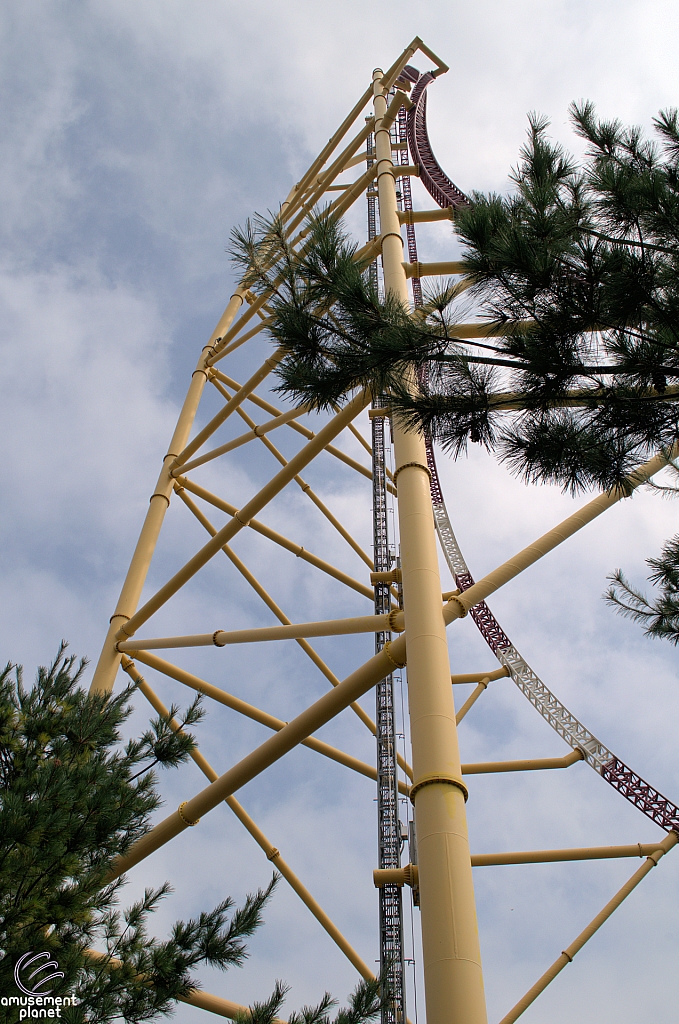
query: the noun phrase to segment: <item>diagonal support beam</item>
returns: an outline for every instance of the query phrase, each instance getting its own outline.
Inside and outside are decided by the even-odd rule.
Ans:
[[[274,863],[275,867],[286,880],[325,930],[365,980],[372,980],[374,975],[283,858],[278,850],[258,827],[234,796],[226,797],[226,803],[264,852],[268,860]],[[122,666],[157,712],[167,721],[176,734],[183,734],[181,727],[170,715],[168,710],[130,660],[124,657]],[[218,774],[199,750],[194,748],[190,755],[205,776],[213,782],[218,778]]]
[[[285,625],[289,625],[290,621],[261,584],[229,546],[225,544],[223,551],[278,619]],[[340,681],[320,657],[311,645],[303,638],[299,638],[296,642],[319,669],[332,686],[336,687]],[[210,534],[214,536],[217,531],[181,487],[178,491],[180,497],[187,506]],[[372,735],[376,735],[376,725],[360,704],[354,702],[349,706],[363,724],[368,728]],[[412,769],[401,754],[397,754],[397,762],[408,778],[412,780]]]
[[[370,402],[370,396],[363,392],[349,402],[293,459],[248,502],[230,522],[195,555],[140,609],[125,624],[116,635],[117,640],[127,639],[160,608],[190,579],[234,536],[292,480],[325,446],[334,437]]]
[[[469,610],[519,574],[624,498],[629,497],[636,488],[647,481],[666,466],[677,450],[677,445],[670,454],[656,456],[644,464],[629,476],[627,488],[617,487],[600,495],[574,514],[459,595],[451,596],[444,609],[444,619],[447,624],[466,615]]]
[[[375,565],[372,560],[343,526],[312,489],[310,485],[298,474],[293,478],[304,494],[312,501],[325,517],[362,560],[373,570]],[[253,431],[260,439],[267,449],[282,466],[287,466],[288,461],[276,447],[269,438],[262,436],[262,431],[241,407],[237,412],[251,427]],[[349,427],[353,426],[350,422]]]
[[[308,551],[301,545],[290,540],[281,534],[253,518],[248,524],[249,528],[270,540],[364,596],[372,600],[374,595],[372,589]],[[175,486],[176,491],[183,488],[201,498],[213,506],[233,517],[239,514],[237,507],[225,501],[189,479],[184,477],[178,477]]]
[[[116,878],[200,820],[201,816],[212,810],[228,796],[232,795],[341,712],[370,689],[381,679],[391,672],[395,661],[394,652],[405,651],[405,640],[401,637],[391,645],[391,652],[386,648],[348,676],[333,690],[327,693],[220,777],[165,819],[134,845],[124,857],[116,858],[108,880]],[[147,661],[147,655],[139,660]]]
[[[229,693],[158,657],[147,652],[137,652],[136,659],[167,676],[179,682],[266,727],[279,732],[286,727],[287,723]],[[376,768],[312,736],[300,741],[301,744],[346,767],[375,781],[377,777]],[[408,795],[409,789],[405,783],[399,782],[399,791],[404,795]]]
[[[229,546],[225,544],[223,551],[241,574],[282,624],[289,625],[290,621],[266,590]],[[296,642],[319,669],[332,686],[338,686],[340,681],[305,639],[299,638]],[[211,536],[215,536],[217,530],[186,493],[183,488],[179,488],[178,493],[180,498]],[[350,706],[372,734],[376,735],[376,726],[364,710],[359,704],[355,703]],[[404,770],[409,774],[409,768],[403,763]]]
[[[265,317],[261,322],[243,334],[239,335],[228,344],[221,345],[211,358],[208,365],[212,367],[215,362],[222,359],[240,347],[246,342],[268,327],[273,321],[274,317]],[[260,317],[263,315],[260,308],[258,311]]]
[[[569,964],[580,950],[659,861],[678,841],[677,833],[671,832],[659,846],[657,850],[649,855],[646,861],[593,920],[567,948],[518,1003],[503,1018],[500,1024],[513,1024],[562,970]]]
[[[208,1011],[229,1019],[245,1021],[251,1018],[251,1008],[195,988],[190,990],[186,996],[177,995],[176,1000]],[[116,970],[123,966],[123,962],[117,958],[92,949],[86,949],[82,951],[86,958],[93,961],[104,962],[107,969]],[[286,1024],[288,1023],[278,1018],[273,1018],[269,1024]],[[150,979],[145,979],[151,984]]]
[[[478,683],[475,689],[456,714],[456,724],[458,725],[464,719],[471,708],[486,689],[490,681],[489,676],[484,676]]]
[[[325,450],[330,454],[368,479],[372,480],[371,470],[352,458],[332,444],[327,444]],[[233,390],[238,390],[241,386],[238,382],[218,371],[213,371],[210,380],[228,402],[230,396],[220,384],[225,384]],[[283,415],[282,411],[264,399],[254,393],[248,396],[248,401],[274,416]],[[291,428],[309,440],[313,439],[316,435],[311,429],[293,420],[287,424]],[[396,493],[392,484],[388,484],[388,488],[392,494]]]
[[[290,410],[261,425],[252,424],[252,428],[249,432],[238,437],[181,466],[182,472],[186,473],[250,442],[304,414],[309,410],[307,405]]]
[[[185,463],[202,445],[226,420],[274,369],[284,356],[284,351],[280,348],[273,353],[241,388],[228,400],[226,404],[192,440],[175,459],[172,465],[172,470],[176,470]]]

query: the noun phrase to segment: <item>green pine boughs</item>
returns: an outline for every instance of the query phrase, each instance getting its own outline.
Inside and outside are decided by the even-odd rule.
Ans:
[[[272,293],[266,303],[272,314],[267,326],[269,333],[286,354],[276,371],[282,382],[277,389],[296,401],[320,409],[332,408],[341,398],[353,390],[367,387],[377,394],[396,386],[413,362],[418,366],[446,347],[444,342],[425,330],[390,296],[381,300],[365,272],[365,263],[355,259],[358,247],[350,241],[341,224],[323,213],[308,217],[304,240],[298,252],[289,244],[281,218],[258,219],[233,233],[231,251],[234,261],[245,274],[245,283],[258,292]]]
[[[585,163],[580,167],[546,137],[547,121],[531,116],[528,140],[512,179],[516,191],[509,197],[473,195],[472,205],[457,218],[457,231],[467,247],[462,259],[474,281],[481,315],[509,333],[498,346],[516,365],[504,379],[524,409],[499,431],[498,451],[515,471],[534,481],[554,481],[572,490],[621,484],[634,466],[660,449],[670,449],[679,435],[679,285],[679,198],[678,129],[676,112],[661,114],[655,123],[662,145],[646,142],[638,129],[624,129],[619,122],[598,122],[591,103],[571,106],[571,118],[577,133],[589,143]]]
[[[306,1006],[288,1016],[288,1024],[366,1024],[379,1014],[385,998],[380,994],[381,986],[378,979],[360,981],[349,997],[349,1005],[339,1010],[331,1022],[329,1011],[336,1005],[336,1001],[326,992],[318,1005],[313,1007]],[[249,1014],[237,1017],[237,1024],[272,1024],[279,1019],[279,1015],[289,987],[278,981],[269,1000],[262,1003],[254,1003],[249,1009]]]
[[[581,163],[548,138],[548,120],[533,113],[508,195],[471,193],[469,206],[455,210],[455,230],[461,245],[466,284],[440,283],[428,288],[423,306],[412,313],[371,286],[365,259],[329,211],[311,214],[295,248],[280,217],[260,218],[232,235],[231,255],[253,289],[268,296],[268,330],[285,355],[277,368],[280,392],[312,408],[331,409],[359,389],[384,397],[406,428],[425,432],[456,457],[472,442],[482,444],[526,481],[554,483],[573,493],[588,488],[626,487],[631,470],[659,451],[676,461],[679,436],[679,114],[671,108],[654,119],[656,141],[645,139],[641,129],[599,119],[591,102],[570,107],[573,129],[587,144]],[[661,559],[649,561],[660,596],[651,602],[617,571],[606,599],[645,627],[648,635],[679,641],[679,539],[667,543]],[[465,339],[459,326],[474,319],[487,333]]]
[[[177,736],[161,718],[140,738],[121,746],[120,729],[130,713],[131,686],[115,696],[88,696],[78,685],[85,664],[65,655],[62,647],[52,666],[39,669],[35,687],[25,689],[20,670],[8,665],[0,675],[0,934],[0,989],[4,995],[17,993],[12,971],[17,960],[28,951],[48,950],[66,976],[54,983],[54,995],[75,995],[80,1005],[61,1008],[65,1021],[145,1021],[173,1011],[177,999],[199,984],[191,971],[201,963],[223,968],[240,965],[248,954],[244,940],[262,924],[261,914],[276,882],[246,898],[244,905],[236,910],[230,897],[192,921],[175,923],[169,939],[160,941],[147,934],[148,917],[171,891],[168,885],[146,892],[143,898],[121,913],[118,904],[122,882],[105,883],[112,862],[150,829],[149,816],[159,804],[152,767],[156,764],[175,766],[185,760],[195,744],[189,733]],[[183,725],[196,724],[203,713],[195,701],[183,717]],[[90,950],[98,950],[105,955],[93,957]]]
[[[25,953],[47,950],[65,976],[41,991],[78,1000],[59,1009],[66,1024],[106,1024],[117,1019],[134,1024],[174,1013],[178,1000],[200,985],[193,971],[203,964],[223,970],[242,965],[248,955],[246,941],[262,924],[262,914],[279,878],[248,896],[239,908],[229,896],[193,920],[176,922],[165,941],[148,934],[149,917],[171,890],[168,884],[146,891],[143,897],[123,911],[118,905],[123,879],[106,883],[113,861],[151,829],[150,814],[160,805],[153,768],[157,765],[174,767],[185,761],[195,747],[194,737],[184,729],[198,723],[204,715],[198,697],[182,715],[173,705],[167,719],[158,717],[141,738],[121,743],[121,728],[131,713],[129,701],[135,687],[129,686],[116,696],[88,695],[79,685],[85,664],[65,655],[63,644],[52,666],[39,669],[33,689],[24,688],[21,669],[9,664],[0,676],[0,994],[21,995],[14,982],[14,966]],[[326,994],[319,1006],[291,1014],[289,1024],[368,1024],[379,1012],[382,1002],[379,982],[361,982],[332,1023],[328,1014],[335,1002]],[[270,1024],[281,1008],[287,987],[278,982],[269,1001],[251,1006],[247,1020],[255,1024]],[[0,1020],[18,1020],[17,1006],[1,1006]],[[169,725],[174,718],[178,733]]]
[[[647,559],[647,564],[652,571],[647,579],[658,589],[658,596],[653,600],[631,585],[621,570],[616,570],[609,578],[611,585],[605,595],[606,600],[625,616],[642,625],[646,636],[668,640],[675,645],[679,645],[679,536],[675,536],[663,546],[660,559]]]
[[[670,450],[679,436],[679,129],[676,111],[661,113],[654,123],[660,142],[647,142],[638,129],[598,120],[591,103],[571,106],[574,129],[589,145],[581,165],[547,137],[547,120],[533,115],[509,196],[473,194],[469,207],[456,211],[455,225],[471,290],[444,283],[429,290],[424,306],[412,315],[390,296],[380,297],[370,283],[365,262],[342,228],[327,211],[309,216],[299,247],[292,247],[280,218],[258,219],[233,235],[231,253],[255,290],[268,293],[268,331],[286,354],[278,367],[279,391],[314,408],[330,408],[357,390],[366,388],[375,396],[389,392],[391,404],[410,429],[425,430],[456,456],[472,441],[484,445],[526,480],[554,482],[571,491],[622,485],[633,468],[659,450]],[[455,328],[473,318],[488,328],[488,338],[457,338]]]

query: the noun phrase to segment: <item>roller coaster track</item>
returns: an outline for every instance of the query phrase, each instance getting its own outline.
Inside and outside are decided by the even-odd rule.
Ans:
[[[650,785],[615,755],[564,706],[532,669],[511,642],[484,600],[470,610],[471,617],[496,658],[509,672],[516,685],[545,720],[572,748],[580,751],[587,763],[632,804],[665,830],[679,832],[679,808]],[[437,204],[443,208],[469,205],[469,199],[446,175],[436,160],[428,136],[426,117],[426,88],[435,77],[432,73],[421,74],[414,68],[407,66],[401,76],[414,84],[411,98],[413,104],[407,115],[407,138],[412,162],[419,167],[420,180]],[[446,561],[458,588],[463,592],[475,583],[453,532],[443,496],[432,441],[428,436],[426,443],[428,464],[431,474],[431,492],[436,529]],[[413,225],[407,225],[410,262],[417,262]]]

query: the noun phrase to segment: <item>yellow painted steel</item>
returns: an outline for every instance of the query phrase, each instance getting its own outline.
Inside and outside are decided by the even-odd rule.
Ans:
[[[247,568],[242,561],[229,546],[225,545],[222,550],[278,619],[285,625],[292,624],[261,584]],[[332,686],[337,686],[340,681],[311,646],[305,638],[298,638],[296,642],[319,669]],[[181,499],[201,523],[210,535],[214,536],[217,531],[196,505],[186,494],[183,488],[178,488],[177,492]],[[370,717],[359,704],[353,702],[350,706],[359,719],[365,724],[372,734],[376,735],[376,726]],[[403,758],[398,754],[400,765],[407,775],[412,779],[412,771]]]
[[[472,854],[471,859],[472,867],[520,865],[525,864],[554,863],[594,860],[650,857],[657,854],[661,856],[666,852],[661,841],[653,843],[641,843],[613,846],[524,851],[489,854]],[[377,869],[373,871],[373,880],[376,887],[392,884],[400,886],[407,885],[419,887],[419,865],[408,864],[399,868]]]
[[[181,466],[182,473],[186,473],[235,449],[287,423],[304,414],[309,410],[304,406],[289,411],[263,424],[254,426],[249,432],[240,436]]]
[[[134,845],[124,857],[117,858],[110,874],[111,881],[127,871],[192,825],[197,825],[201,817],[249,782],[324,725],[375,685],[377,681],[392,671],[393,663],[386,648],[347,677],[333,690],[323,696],[211,784],[162,821]],[[139,660],[152,665],[154,657],[141,651]],[[391,653],[393,658],[394,649],[401,650],[402,640],[398,639],[392,646]]]
[[[613,846],[527,851],[472,855],[472,866],[493,866],[527,864],[579,861],[585,860],[639,857],[648,857],[662,849],[661,842],[647,844],[641,843]]]
[[[328,444],[323,449],[368,479],[372,479],[371,470],[352,458],[332,444]],[[249,401],[275,416],[282,415],[281,411],[270,403],[253,393],[247,396]],[[220,381],[233,389],[237,389],[241,386],[231,378],[218,371],[212,371],[212,383],[217,386],[216,382]],[[310,440],[316,436],[314,432],[305,426],[293,420],[285,424]],[[395,488],[387,486],[395,495]],[[229,395],[224,395],[228,400]]]
[[[191,989],[187,995],[175,997],[180,1001],[230,1019],[248,1019],[251,1015],[248,1007],[198,989]],[[90,949],[85,949],[82,954],[90,960],[99,961],[105,961],[107,968],[114,970],[122,967],[122,961],[115,957]],[[287,1024],[280,1019],[274,1018],[270,1024]],[[145,976],[137,976],[145,980]]]
[[[503,1019],[499,1024],[513,1024],[549,984],[573,959],[576,954],[620,905],[630,893],[657,864],[661,857],[671,849],[678,841],[677,833],[671,832],[653,853],[649,854],[646,861],[593,920],[563,952],[550,968]]]
[[[370,599],[375,598],[373,590],[309,551],[301,545],[288,539],[281,534],[253,518],[248,524],[249,528],[291,552],[298,557],[326,573],[357,592]],[[191,492],[216,507],[234,517],[239,513],[239,509],[187,478],[178,477],[176,482],[177,486]]]
[[[410,863],[399,868],[377,869],[373,870],[373,882],[376,888],[391,884],[399,886],[408,885],[415,887],[419,886],[419,872],[418,865]]]
[[[364,978],[373,975],[232,794],[300,743],[375,781],[376,769],[311,735],[349,706],[374,734],[376,725],[356,701],[382,678],[408,662],[408,693],[413,759],[412,769],[399,754],[398,763],[412,784],[398,780],[399,793],[410,796],[415,808],[418,864],[374,872],[375,884],[415,885],[420,895],[427,1024],[486,1024],[486,1015],[471,867],[646,856],[646,862],[500,1024],[512,1024],[678,839],[672,832],[662,843],[469,855],[465,807],[468,791],[462,776],[566,768],[584,757],[578,749],[563,757],[460,764],[456,729],[490,681],[509,674],[505,667],[486,673],[450,674],[445,627],[657,473],[678,450],[650,461],[631,476],[630,485],[600,496],[465,591],[441,594],[426,454],[422,439],[392,422],[395,469],[389,489],[397,497],[402,567],[388,582],[402,582],[404,613],[292,624],[228,544],[245,525],[371,600],[372,589],[252,518],[294,480],[370,569],[373,562],[298,473],[324,450],[369,479],[372,472],[331,443],[347,427],[370,455],[371,448],[351,421],[370,399],[359,395],[316,434],[297,420],[306,409],[280,410],[255,393],[283,356],[280,348],[242,385],[212,366],[266,328],[271,321],[270,291],[257,296],[244,285],[234,293],[198,362],[111,624],[91,688],[99,693],[111,690],[122,652],[135,653],[141,662],[275,731],[272,736],[220,777],[197,750],[192,756],[211,783],[163,821],[116,862],[113,879],[188,828],[224,800]],[[448,68],[417,36],[384,76],[376,69],[371,85],[280,208],[293,247],[309,235],[302,223],[314,203],[330,190],[342,191],[328,209],[338,219],[376,180],[381,234],[354,254],[366,263],[382,255],[385,289],[408,308],[407,278],[465,273],[460,262],[405,263],[400,225],[451,220],[453,210],[398,211],[394,178],[418,173],[418,168],[393,164],[390,129],[402,105],[412,105],[403,91],[388,101],[387,92],[418,48],[436,63],[435,76]],[[334,687],[288,724],[148,652],[151,648],[213,645],[293,638]],[[281,622],[280,626],[180,637],[133,639],[135,631],[221,549]],[[240,510],[188,479],[186,474],[258,437],[282,466],[281,470]],[[211,538],[141,609],[137,606],[173,487]],[[340,682],[305,637],[403,630],[407,631]],[[216,416],[191,439],[192,426],[207,379],[226,401]],[[195,453],[235,411],[249,425],[250,431],[202,455]],[[247,1007],[194,991],[184,1001],[227,1017],[247,1014]],[[266,435],[285,424],[308,442],[289,462]],[[375,131],[375,163],[353,183],[336,185],[337,175],[366,159],[364,141]],[[462,340],[498,336],[508,330],[499,324],[469,323],[455,326],[454,335]],[[227,513],[232,519],[219,530],[211,525],[187,491]],[[127,658],[123,663],[157,711],[167,716],[167,710]],[[478,683],[456,715],[451,684]],[[257,426],[244,410],[247,401],[267,411],[274,418]],[[520,408],[521,395],[497,394],[496,408]],[[588,394],[564,395],[563,404],[587,404]],[[373,115],[356,128],[355,123],[372,97]],[[473,282],[465,277],[455,287],[461,292]],[[531,320],[511,329],[531,331]]]
[[[441,589],[425,447],[421,435],[404,431],[397,422],[393,428],[401,551],[408,662],[408,697],[411,727],[413,782],[420,888],[425,996],[428,1024],[485,1024],[487,1020],[471,867],[445,625],[441,608]],[[408,294],[403,259],[403,242],[397,206],[389,131],[380,127],[387,107],[381,72],[378,68],[373,76],[377,181],[385,289],[408,307]]]
[[[428,263],[416,262],[403,264],[406,278],[421,278],[427,276],[442,276],[463,274],[465,271],[464,265],[459,262],[432,262]],[[457,335],[458,331],[457,325],[453,330],[453,334]]]
[[[267,317],[254,327],[242,334],[238,334],[236,338],[229,344],[222,348],[212,356],[208,366],[212,370],[215,362],[225,357],[240,347],[246,342],[260,333],[271,323],[273,318]]]
[[[266,727],[279,732],[289,724],[239,698],[148,652],[137,652],[136,659],[167,676],[176,680]],[[354,757],[312,736],[309,736],[299,741],[303,745],[369,778],[376,780],[376,769]],[[406,784],[399,782],[399,790],[405,795],[409,795],[409,788]]]
[[[503,677],[507,677],[510,675],[509,670],[505,667],[488,672],[484,672],[457,674],[451,676],[451,682],[453,685],[474,683],[487,678],[490,682]],[[442,599],[446,599],[445,593]]]
[[[308,210],[313,208],[323,195],[328,187],[345,168],[349,159],[368,137],[372,130],[372,122],[366,124],[324,174],[320,175],[316,181],[314,189],[304,203],[304,208],[297,217],[287,227],[288,232],[292,232],[302,221],[306,216]],[[355,189],[357,184],[353,183],[348,188]],[[353,198],[358,198],[360,191]]]
[[[445,220],[452,221],[454,217],[453,207],[441,208],[420,211],[408,210],[399,211],[399,219],[402,224],[412,224],[433,222]]]
[[[282,359],[284,355],[283,351],[279,349],[270,357],[263,364],[212,419],[177,456],[172,465],[173,470],[180,468],[225,421],[270,373]]]
[[[456,724],[459,725],[474,704],[486,689],[491,679],[487,676],[480,680],[475,689],[460,709],[456,714]]]
[[[265,304],[271,293],[269,292],[261,295],[245,310],[235,323],[234,322],[219,340],[215,344],[211,353],[206,361],[208,367],[225,356],[228,350],[229,344],[241,331],[243,327],[247,323],[260,311]]]
[[[679,449],[676,444],[670,453],[657,455],[629,475],[627,488],[616,487],[600,495],[540,538],[528,546],[459,595],[451,597],[444,609],[444,617],[447,624],[464,615],[473,607],[526,569],[608,509],[624,498],[629,497],[634,490],[664,468]]]
[[[110,627],[91,684],[91,692],[111,692],[121,657],[115,649],[115,636],[123,622],[127,622],[136,611],[151,560],[169,503],[173,485],[171,467],[177,455],[186,446],[207,377],[206,363],[212,349],[210,344],[202,352],[195,370],[155,489],[151,497],[149,507],[116,608],[111,618]],[[221,329],[232,321],[243,302],[242,291],[237,290],[232,297],[216,329]]]
[[[219,648],[232,644],[260,642],[293,639],[308,637],[337,636],[364,633],[375,633],[389,630],[393,622],[396,629],[403,615],[398,611],[393,617],[389,615],[356,617],[341,619],[230,631],[218,629],[209,633],[192,635],[142,639],[135,638],[118,642],[117,649],[122,652],[147,650],[212,646]]]
[[[353,423],[350,423],[348,426],[349,431],[351,432],[363,447],[372,458],[372,448],[371,446],[357,429]]]
[[[369,396],[361,393],[348,403],[301,451],[246,504],[228,524],[224,527],[163,586],[116,633],[117,639],[122,640],[132,636],[138,627],[161,607],[218,552],[220,548],[248,524],[251,518],[271,501],[294,477],[296,473],[307,465],[324,446],[342,430],[346,423],[361,411],[369,403]]]
[[[189,1005],[195,1006],[212,1013],[234,1020],[250,1018],[250,1012],[248,1007],[197,989],[192,989],[187,996],[177,996],[178,1000]],[[286,1022],[278,1018],[274,1018],[270,1024],[286,1024]]]
[[[344,539],[367,565],[371,569],[375,568],[372,560],[326,506],[299,474],[293,478],[302,491],[316,506]],[[263,430],[256,426],[252,420],[243,409],[239,409],[238,413],[252,428],[253,433],[257,436],[281,465],[288,466],[288,461],[269,439],[263,435]],[[296,417],[288,416],[279,418],[287,422]],[[349,427],[354,426],[350,422]]]
[[[241,822],[279,872],[288,882],[322,926],[362,976],[369,981],[374,975],[282,857],[281,853],[259,828],[235,797],[227,797],[225,802]],[[168,710],[136,668],[133,662],[126,658],[123,662],[123,668],[136,683],[141,691],[157,712],[168,722],[175,733],[182,734],[182,730],[176,720],[170,717]],[[194,748],[190,755],[205,776],[213,782],[218,778],[218,774],[198,749]]]
[[[500,773],[520,771],[547,770],[566,768],[584,759],[584,754],[579,750],[575,750],[563,757],[557,758],[528,759],[494,762],[485,762],[462,764],[462,775],[477,774]]]

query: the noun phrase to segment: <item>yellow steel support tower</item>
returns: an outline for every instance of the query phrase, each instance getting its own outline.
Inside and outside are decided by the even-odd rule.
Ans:
[[[486,1015],[465,808],[466,788],[462,780],[436,546],[426,453],[422,437],[394,425],[395,477],[398,481],[398,515],[401,544],[403,598],[407,639],[407,669],[413,767],[412,798],[414,802],[420,882],[425,990],[428,1021],[462,1024],[485,1024]],[[405,306],[409,304],[389,130],[383,123],[387,109],[383,72],[378,68],[373,75],[377,180],[385,290],[397,296]]]
[[[395,603],[389,614],[357,614],[349,618],[300,623],[286,613],[233,549],[232,542],[245,530],[287,550],[361,599],[373,600],[372,584],[397,582],[394,573],[372,573],[372,560],[300,474],[318,458],[334,458],[368,479],[371,470],[336,441],[348,433],[371,451],[354,421],[365,411],[370,396],[357,394],[316,432],[305,421],[306,409],[279,408],[260,391],[284,354],[275,350],[243,385],[229,375],[228,355],[267,328],[266,298],[239,285],[199,357],[94,674],[92,690],[109,693],[121,665],[158,713],[167,715],[165,704],[136,664],[193,689],[272,730],[270,738],[221,774],[197,751],[192,755],[208,784],[157,825],[116,864],[112,878],[135,866],[224,801],[361,976],[373,977],[369,967],[236,798],[237,791],[300,744],[374,780],[375,767],[314,737],[314,732],[349,707],[373,734],[375,723],[357,701],[397,667],[406,666],[412,766],[400,755],[398,789],[414,806],[417,859],[401,868],[375,871],[374,884],[410,885],[419,890],[427,1024],[483,1024],[487,1021],[472,873],[472,867],[631,856],[646,857],[645,863],[501,1022],[514,1022],[677,840],[679,810],[636,777],[637,790],[624,793],[670,834],[654,843],[600,848],[508,852],[471,856],[466,829],[466,774],[561,769],[584,759],[619,790],[626,767],[581,726],[560,726],[556,710],[551,722],[572,749],[565,757],[462,765],[456,727],[493,680],[509,674],[522,689],[544,683],[528,681],[516,649],[500,642],[493,647],[501,668],[451,677],[446,630],[458,617],[488,613],[485,598],[630,493],[620,491],[601,495],[474,585],[470,576],[453,591],[442,593],[437,554],[437,531],[452,570],[462,581],[464,565],[453,565],[441,513],[432,506],[430,465],[423,438],[392,423],[394,466],[389,487],[396,498],[403,611]],[[430,79],[448,68],[418,37],[386,72],[377,69],[361,98],[280,207],[292,243],[302,244],[304,218],[317,203],[330,201],[333,215],[342,217],[369,187],[378,189],[379,235],[363,250],[381,259],[384,289],[409,308],[409,279],[431,274],[460,274],[459,264],[409,262],[404,256],[403,225],[449,220],[450,210],[399,210],[395,179],[420,173],[419,164],[395,167],[391,127],[401,106],[410,104],[402,73],[417,51],[436,67]],[[166,659],[168,651],[205,646],[227,649],[239,643],[268,643],[275,640],[295,641],[327,681],[330,690],[287,723]],[[240,573],[278,621],[277,625],[232,631],[208,622],[204,633],[165,637],[144,634],[143,628],[212,558],[226,556],[229,571]],[[359,559],[359,578],[261,520],[272,500],[294,482]],[[199,483],[201,467],[246,445],[263,444],[281,468],[242,508]],[[205,542],[142,606],[138,605],[172,495],[182,514],[194,517],[205,531]],[[365,634],[399,635],[341,681],[309,641],[314,637]],[[225,999],[195,991],[186,1002],[231,1018],[244,1009]],[[208,422],[201,420],[201,400],[207,385],[219,393],[224,404]],[[303,443],[288,460],[271,439],[279,431],[294,431]],[[660,455],[638,470],[630,482],[630,491],[667,464]],[[247,431],[211,448],[214,433],[242,419]],[[472,682],[478,687],[455,715],[454,685]],[[461,328],[460,337],[479,336],[478,324]],[[213,526],[212,514],[226,516],[225,525]],[[356,166],[358,177],[338,184]],[[372,135],[375,150],[360,152]]]

